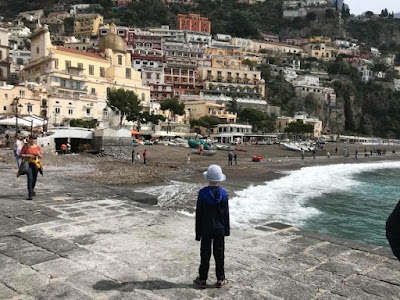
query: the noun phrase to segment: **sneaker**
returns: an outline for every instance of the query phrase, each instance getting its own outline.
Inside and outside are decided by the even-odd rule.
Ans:
[[[25,199],[27,200],[33,200],[32,197],[33,196],[27,196],[29,197]]]
[[[199,287],[204,289],[205,287],[206,289],[207,283],[206,285],[206,280],[200,280],[200,279],[198,276],[195,280],[195,282]]]
[[[34,190],[32,196],[36,196],[36,192]]]
[[[227,280],[225,279],[223,280],[218,280],[216,283],[216,288],[221,288],[225,285],[227,284]]]

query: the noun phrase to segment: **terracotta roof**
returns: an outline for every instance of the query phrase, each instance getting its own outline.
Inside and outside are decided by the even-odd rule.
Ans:
[[[72,49],[60,46],[56,46],[56,50],[66,52],[77,55],[85,56],[97,59],[107,60],[106,59],[99,55],[92,53]]]

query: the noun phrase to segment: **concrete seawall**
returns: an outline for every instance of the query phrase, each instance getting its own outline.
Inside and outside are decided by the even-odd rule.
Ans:
[[[15,170],[2,166],[0,170],[0,202],[0,299],[230,299],[400,299],[400,265],[388,249],[304,231],[279,223],[266,224],[257,228],[244,230],[233,228],[231,236],[226,239],[226,258],[225,265],[228,285],[222,289],[212,288],[215,281],[213,262],[209,275],[208,288],[204,290],[197,290],[192,280],[196,277],[199,261],[199,243],[194,240],[194,219],[172,211],[166,211],[150,204],[156,201],[151,196],[132,193],[126,189],[106,187],[87,182],[66,179],[58,172],[47,172],[45,179],[39,178],[36,198],[32,201],[26,201],[26,177],[15,180]]]

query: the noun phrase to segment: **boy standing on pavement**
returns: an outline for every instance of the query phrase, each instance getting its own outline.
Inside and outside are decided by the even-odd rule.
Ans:
[[[199,269],[199,275],[196,279],[196,283],[202,288],[205,288],[210,264],[211,252],[211,245],[212,245],[216,268],[216,276],[217,278],[216,287],[220,288],[226,284],[224,269],[224,241],[225,237],[230,235],[229,217],[228,196],[226,191],[217,184],[226,180],[226,176],[222,172],[221,166],[216,165],[210,165],[207,171],[202,174],[208,182],[208,186],[203,188],[199,191],[196,210],[196,240],[201,242],[201,247],[200,251],[201,261]]]

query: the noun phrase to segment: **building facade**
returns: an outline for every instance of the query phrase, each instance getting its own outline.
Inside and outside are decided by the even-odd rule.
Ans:
[[[9,39],[8,30],[4,28],[0,28],[0,81],[8,81],[10,77],[10,70],[9,51]]]
[[[90,37],[98,34],[99,27],[103,25],[103,16],[102,16],[98,14],[83,14],[81,15],[76,15],[74,25],[74,35],[78,38],[86,37]]]
[[[178,14],[177,17],[177,29],[182,30],[187,30],[191,31],[202,32],[210,34],[211,32],[211,23],[208,18],[202,17],[198,14],[190,14],[186,15],[182,14]]]
[[[150,89],[142,85],[141,74],[132,69],[130,55],[126,50],[126,46],[123,40],[116,34],[112,32],[100,41],[98,54],[85,52],[52,45],[48,28],[45,26],[38,29],[31,35],[32,47],[31,63],[21,73],[21,81],[33,81],[44,85],[48,94],[48,108],[44,117],[48,117],[53,124],[60,124],[63,120],[79,118],[84,119],[94,118],[100,120],[107,120],[112,114],[106,103],[107,95],[110,90],[121,88],[135,92],[145,107],[150,102]]]

